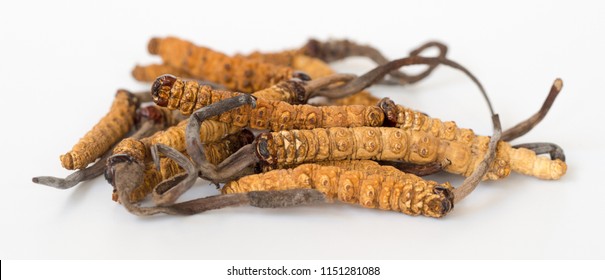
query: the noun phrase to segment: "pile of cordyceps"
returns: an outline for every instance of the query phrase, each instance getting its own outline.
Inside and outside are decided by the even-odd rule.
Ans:
[[[177,38],[152,38],[148,46],[150,53],[161,57],[164,64],[137,66],[132,72],[136,80],[152,83],[150,92],[136,93],[119,90],[109,111],[70,151],[60,157],[62,167],[77,171],[66,178],[35,177],[34,182],[62,189],[66,189],[102,174],[113,187],[113,200],[120,202],[130,212],[139,215],[151,215],[159,213],[188,215],[229,206],[247,205],[276,208],[313,203],[340,201],[377,209],[399,211],[409,215],[444,216],[482,180],[496,180],[506,177],[513,171],[543,179],[559,179],[566,171],[563,150],[553,143],[534,143],[512,146],[508,142],[527,132],[545,116],[562,86],[561,79],[555,81],[542,108],[529,119],[502,133],[497,115],[492,112],[494,133],[491,137],[475,135],[471,129],[458,128],[453,121],[443,121],[395,103],[388,98],[378,99],[364,89],[376,83],[404,85],[414,83],[426,77],[439,65],[446,65],[463,72],[475,82],[489,103],[481,84],[467,69],[446,57],[447,47],[439,42],[429,42],[412,51],[409,57],[390,61],[374,48],[345,40],[323,42],[311,40],[301,48],[280,52],[230,56]],[[335,73],[328,63],[353,56],[365,56],[376,62],[377,67],[361,76]],[[176,200],[193,185],[198,177],[218,185],[222,194],[181,202]],[[420,176],[443,171],[464,176],[466,180],[458,187],[424,179]],[[427,65],[420,74],[407,74],[399,68],[410,65]],[[422,51],[436,48],[440,53],[433,57],[422,56]],[[152,199],[154,206],[141,206],[144,199]],[[152,100],[155,105],[142,106]],[[320,101],[309,104],[311,98]]]

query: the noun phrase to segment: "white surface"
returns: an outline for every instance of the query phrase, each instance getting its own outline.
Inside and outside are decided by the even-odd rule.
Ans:
[[[373,1],[345,6],[319,1],[294,2],[290,8],[283,2],[259,4],[256,0],[237,4],[201,3],[197,6],[169,1],[129,4],[118,1],[103,1],[95,5],[79,3],[25,3],[13,0],[0,10],[0,76],[2,80],[2,176],[0,258],[196,258],[211,259],[252,258],[301,259],[336,258],[403,259],[464,258],[605,258],[604,187],[602,182],[603,136],[603,66],[605,45],[603,7],[562,3],[455,3],[451,2],[403,3]],[[66,151],[106,112],[117,88],[140,90],[148,88],[132,79],[129,72],[135,64],[160,61],[146,53],[147,40],[153,36],[176,35],[227,53],[285,49],[302,45],[308,38],[349,38],[378,47],[390,58],[405,57],[410,49],[432,38],[449,44],[449,56],[471,69],[485,85],[506,129],[534,113],[541,105],[555,76],[564,79],[564,90],[543,123],[516,142],[554,141],[565,149],[570,170],[561,181],[543,181],[515,174],[503,181],[484,183],[443,220],[415,217],[340,204],[277,210],[238,208],[210,212],[190,217],[135,217],[110,200],[111,189],[102,177],[65,192],[31,183],[31,177],[39,175],[65,176],[70,173],[60,167],[58,156]],[[462,127],[470,127],[480,134],[492,133],[486,107],[472,83],[460,73],[441,66],[428,80],[411,87],[372,87],[372,93],[395,97],[398,101],[442,119],[454,119]],[[359,58],[334,65],[338,70],[362,73],[373,65]],[[197,187],[191,196],[214,193],[212,187]],[[462,181],[452,175],[437,179]]]

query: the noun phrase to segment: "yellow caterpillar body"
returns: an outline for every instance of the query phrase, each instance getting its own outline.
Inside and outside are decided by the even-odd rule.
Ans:
[[[116,94],[115,99],[108,113],[89,131],[73,146],[72,150],[60,156],[61,165],[65,168],[71,170],[84,168],[108,151],[114,144],[125,136],[133,127],[137,105],[132,95],[128,92],[120,89]]]
[[[346,164],[332,165],[304,164],[292,169],[283,169],[270,171],[262,174],[250,175],[226,184],[222,190],[224,194],[257,191],[284,190],[302,188],[313,188],[323,193],[328,199],[357,204],[367,208],[397,211],[413,216],[420,215],[432,217],[441,217],[447,214],[453,207],[453,194],[451,185],[438,183],[426,180],[411,174],[406,174],[392,167],[382,166],[369,160],[359,164],[351,164],[348,160]]]
[[[256,103],[256,109],[249,106],[243,106],[220,115],[217,119],[240,127],[250,127],[254,129],[270,129],[274,131],[293,129],[307,129],[320,127],[380,126],[384,119],[384,112],[377,106],[350,105],[346,106],[328,106],[294,105],[285,102],[259,98]],[[172,109],[178,109],[186,116],[194,111],[209,105],[242,94],[226,91],[214,90],[208,86],[200,85],[194,81],[185,82],[178,78],[173,79],[167,75],[159,78],[152,92],[156,104]]]

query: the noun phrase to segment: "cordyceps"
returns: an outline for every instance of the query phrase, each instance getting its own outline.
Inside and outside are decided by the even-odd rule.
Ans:
[[[143,180],[146,164],[151,162],[152,158],[150,147],[159,144],[174,148],[178,151],[183,151],[186,149],[185,144],[185,137],[186,127],[188,122],[185,120],[176,125],[147,137],[140,140],[133,138],[127,138],[118,143],[113,150],[113,155],[109,158],[105,175],[107,181],[115,187],[114,178],[114,174],[121,163],[128,163],[132,165],[130,173],[122,176],[128,176],[132,181]],[[209,120],[202,123],[200,128],[201,136],[201,141],[206,143],[219,141],[227,135],[234,134],[242,129],[225,123]],[[137,188],[144,183],[139,183],[133,189]]]
[[[306,188],[319,190],[329,200],[336,200],[348,203],[358,204],[367,208],[377,208],[383,210],[399,211],[409,215],[422,215],[432,217],[441,217],[447,214],[453,207],[453,189],[449,183],[439,184],[433,181],[426,180],[411,174],[406,174],[392,167],[379,165],[372,161],[363,161],[357,162],[345,161],[341,163],[330,162],[329,165],[305,164],[292,169],[285,169],[270,171],[262,174],[250,175],[228,183],[222,189],[222,193],[227,194],[255,191],[273,191]]]
[[[139,182],[132,187],[133,194],[127,193],[133,203],[142,199],[162,180],[178,175],[173,161],[170,170],[174,172],[163,172],[161,177],[156,173],[148,169],[152,159],[151,147],[155,145],[164,145],[181,152],[186,149],[185,136],[187,121],[185,120],[176,125],[140,140],[132,138],[127,138],[118,143],[114,149],[113,154],[108,160],[105,175],[108,182],[116,189],[122,188],[115,182],[125,182],[121,180],[116,180],[116,176],[126,176],[130,181]],[[207,149],[207,158],[214,162],[220,162],[244,145],[249,144],[253,139],[252,134],[248,131],[226,123],[209,120],[200,124],[201,142],[208,143],[203,146]],[[163,165],[156,161],[155,167]],[[115,200],[118,192],[114,191]],[[226,141],[221,140],[227,136]]]
[[[288,83],[281,83],[268,89],[257,92],[252,95],[258,98],[254,109],[244,105],[236,110],[223,113],[218,117],[219,121],[230,123],[235,126],[244,127],[248,126],[254,129],[270,129],[274,131],[296,128],[367,126],[377,126],[382,125],[384,114],[377,106],[351,105],[347,106],[330,106],[292,105],[287,102],[272,99],[277,95],[288,97],[285,99],[298,100],[300,96],[306,96],[325,83],[330,84],[331,78],[325,78],[309,82],[295,81]],[[185,81],[167,74],[158,78],[153,86],[152,95],[154,102],[161,106],[165,106],[170,109],[179,109],[184,115],[188,115],[211,104],[237,96],[241,96],[246,94],[226,91],[214,90],[207,86],[200,86],[194,81]],[[262,98],[272,93],[271,98]]]
[[[189,115],[195,110],[203,106],[221,99],[243,94],[243,93],[220,90],[216,90],[206,85],[191,80],[187,80],[168,74],[158,76],[153,83],[151,93],[153,101],[160,106],[164,106],[173,109],[178,109],[184,114]],[[253,93],[251,94],[256,97],[269,100],[286,102],[292,104],[306,103],[307,99],[317,90],[343,80],[349,80],[355,77],[350,75],[339,75],[314,81],[307,83],[298,79],[292,79]]]
[[[84,168],[89,164],[100,157],[111,148],[114,144],[125,136],[131,129],[134,123],[136,109],[139,105],[134,95],[124,90],[119,90],[116,94],[115,99],[108,113],[88,132],[73,146],[72,150],[60,156],[61,163],[64,168],[71,170]]]
[[[459,129],[453,121],[445,122],[418,113],[399,105],[395,105],[389,100],[383,100],[381,106],[386,114],[386,118],[404,131],[421,131],[430,134],[429,138],[434,138],[433,142],[441,142],[439,150],[441,155],[437,157],[448,161],[443,170],[457,174],[470,174],[475,156],[480,155],[485,151],[489,137],[475,135],[471,129]],[[511,170],[523,174],[549,180],[556,180],[563,176],[566,172],[567,167],[562,158],[552,157],[553,158],[538,157],[534,151],[524,148],[513,148],[509,143],[502,141],[498,144],[496,158],[493,171],[486,174],[489,179],[496,180],[508,176]]]
[[[261,162],[277,168],[299,164],[325,160],[366,159],[388,161],[402,161],[419,165],[429,164],[435,162],[439,163],[444,171],[468,177],[476,168],[484,156],[489,140],[487,136],[473,136],[469,142],[442,139],[421,130],[408,130],[396,128],[376,127],[355,127],[353,128],[321,128],[310,130],[294,130],[260,134],[255,143],[255,152]],[[498,143],[496,158],[489,171],[486,175],[486,179],[496,180],[508,176],[511,170],[517,172],[542,179],[558,179],[565,174],[566,166],[564,162],[559,159],[551,159],[544,157],[538,157],[535,152],[524,148],[514,148],[509,144],[502,141]]]
[[[405,131],[422,131],[431,134],[443,143],[447,143],[446,148],[439,148],[444,154],[446,170],[458,174],[471,174],[473,165],[469,162],[476,162],[471,155],[477,155],[481,158],[481,153],[486,150],[486,144],[490,139],[475,135],[471,129],[459,129],[454,122],[444,122],[396,104],[386,98],[378,104],[385,113],[385,125],[398,127]],[[511,149],[511,146],[503,142],[498,147],[498,155],[494,163],[494,171],[487,174],[488,179],[496,179],[508,176],[509,168],[520,173],[544,179],[558,179],[566,173],[566,165],[562,158],[555,158],[549,159],[536,156],[535,152],[526,148]],[[436,63],[447,65],[463,72],[477,84],[482,91],[484,90],[476,78],[467,70],[456,62],[443,58],[428,58],[415,56],[392,61],[378,67],[338,88],[329,92],[333,96],[345,96],[363,89],[380,80],[387,74],[404,66],[419,64],[426,64],[430,65]],[[562,88],[562,83],[561,79],[556,79],[544,104],[539,112],[526,121],[504,133],[505,140],[511,140],[527,132],[543,118]]]
[[[138,110],[135,119],[137,130],[129,138],[136,139],[144,138],[176,123],[179,118],[170,110],[156,106],[147,106]],[[45,185],[61,189],[67,189],[76,185],[80,182],[92,179],[104,173],[106,165],[107,158],[111,155],[111,151],[107,151],[102,157],[93,164],[85,168],[79,170],[71,174],[65,178],[60,178],[49,176],[39,176],[32,179],[34,183]]]
[[[225,85],[228,89],[245,92],[254,92],[271,86],[294,77],[299,77],[305,79],[309,78],[304,74],[300,74],[296,73],[290,68],[263,62],[259,60],[249,59],[242,57],[231,57],[219,52],[203,47],[197,46],[190,42],[173,37],[165,38],[154,38],[150,40],[148,47],[149,53],[160,55],[165,63],[171,66],[179,69],[183,69],[192,77]]]
[[[329,201],[336,197],[344,202],[359,203],[366,207],[396,210],[413,215],[421,214],[432,217],[442,217],[452,209],[454,204],[463,199],[475,189],[480,180],[485,174],[495,155],[495,148],[501,132],[498,116],[493,114],[494,133],[488,145],[488,150],[482,161],[468,178],[455,190],[447,183],[441,185],[402,173],[390,167],[380,167],[370,162],[336,162],[328,163],[335,166],[306,165],[290,171],[280,171],[247,177],[225,187],[223,192],[227,193],[174,204],[169,203],[151,207],[143,207],[125,201],[124,206],[132,213],[138,215],[152,215],[160,213],[175,215],[189,215],[227,207],[246,205],[265,208],[277,208]],[[186,170],[185,174],[163,182],[156,190],[162,188],[165,194],[173,193],[172,202],[182,194],[186,185],[196,173],[194,166],[188,162],[187,158],[171,148],[161,145],[154,147],[167,154]],[[133,182],[127,178],[119,177],[117,184],[124,186],[119,192],[122,198],[139,182]],[[124,171],[128,172],[134,165],[125,165]],[[268,182],[274,178],[276,182]]]
[[[144,175],[142,184],[133,189],[129,194],[130,203],[135,203],[142,200],[151,193],[152,189],[156,187],[162,181],[175,176],[184,171],[175,161],[167,158],[162,158],[154,163],[149,161],[145,163]],[[245,145],[251,143],[253,139],[252,133],[245,129],[227,136],[222,139],[204,144],[205,157],[214,164],[218,164]],[[118,201],[116,186],[112,196],[113,201]],[[115,154],[124,153],[124,150],[117,150]],[[109,164],[112,165],[111,161]]]

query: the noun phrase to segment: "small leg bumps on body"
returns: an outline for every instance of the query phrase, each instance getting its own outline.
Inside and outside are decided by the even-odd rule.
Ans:
[[[136,66],[131,73],[137,81],[150,83],[148,92],[136,93],[119,90],[109,111],[69,152],[61,156],[61,166],[77,171],[63,179],[47,176],[32,178],[35,183],[66,189],[104,173],[106,179],[113,187],[112,198],[133,214],[145,216],[154,214],[189,215],[227,207],[248,206],[267,208],[280,208],[330,202],[342,202],[368,208],[401,212],[410,216],[444,217],[454,209],[454,204],[468,196],[482,180],[504,180],[512,171],[548,180],[560,179],[567,170],[563,149],[556,144],[546,142],[515,144],[509,143],[532,129],[544,118],[562,87],[562,81],[557,79],[540,111],[521,123],[502,133],[499,120],[481,83],[469,70],[447,57],[448,47],[437,41],[428,42],[411,51],[407,57],[389,61],[376,47],[348,40],[309,41],[301,47],[277,52],[255,52],[231,56],[177,37],[151,38],[147,50],[161,59],[160,63]],[[442,121],[386,98],[380,100],[366,89],[375,83],[410,86],[429,76],[440,64],[461,71],[476,84],[486,100],[492,116],[494,131],[492,137],[477,135],[469,128],[459,128],[454,121]],[[328,64],[353,56],[367,57],[379,65],[362,75],[336,73]],[[200,178],[213,182],[219,190],[217,194],[182,202],[176,202]],[[467,177],[459,187],[424,179],[418,175],[446,172]],[[407,74],[401,68],[410,65],[425,65],[427,69],[417,74]],[[422,54],[431,47],[439,50],[436,56],[426,57]],[[158,105],[139,108],[141,104],[151,101]],[[141,206],[144,201],[152,206]]]

